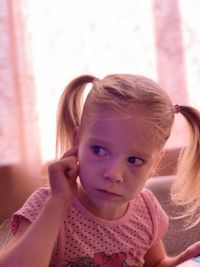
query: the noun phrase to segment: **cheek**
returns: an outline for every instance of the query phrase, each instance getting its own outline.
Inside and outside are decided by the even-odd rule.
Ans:
[[[149,161],[148,163],[144,165],[141,169],[140,174],[143,180],[147,179],[145,180],[149,179],[151,173],[154,165],[152,161]]]
[[[140,189],[138,190],[142,189],[142,188],[145,184],[149,177],[148,175],[149,171],[150,170],[142,167],[143,168],[138,167],[140,168],[134,170],[134,171],[129,174],[128,183],[128,187],[129,187],[134,190],[135,188],[135,190]]]
[[[142,190],[143,189],[146,182],[146,178],[138,176],[137,177],[133,176],[131,180],[130,179],[128,184],[126,184],[126,186],[127,192],[130,198],[131,199],[136,197]]]
[[[135,175],[131,177],[127,180],[130,182],[128,182],[128,186],[130,186],[130,188],[139,188],[143,187],[147,180],[146,176]]]
[[[79,175],[81,176],[85,176],[83,178],[86,176],[88,176],[93,173],[94,173],[95,169],[95,167],[92,161],[91,153],[90,153],[89,149],[85,149],[85,147],[81,147],[81,145],[78,152],[79,169]],[[83,177],[79,177],[81,178]]]
[[[80,145],[78,151],[78,158],[79,164],[82,169],[93,169],[93,170],[98,168],[100,161],[96,158],[95,157],[92,152],[90,148],[84,145]]]
[[[85,161],[86,163],[88,158],[88,154],[87,150],[83,144],[80,144],[78,150],[78,156],[79,164],[82,165],[80,164],[85,164]]]
[[[91,161],[90,157],[91,159],[91,157],[88,151],[88,150],[80,148],[78,153],[78,157],[79,163],[80,168],[88,168],[88,165],[90,165]]]
[[[147,165],[145,166],[146,165],[141,165],[141,166],[130,168],[129,171],[134,177],[134,180],[138,181],[136,182],[142,181],[148,177],[148,175],[149,169]]]

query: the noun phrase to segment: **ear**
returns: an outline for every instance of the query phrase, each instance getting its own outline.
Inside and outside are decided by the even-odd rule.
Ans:
[[[77,147],[79,143],[79,131],[80,133],[79,127],[76,127],[73,134],[73,147]]]

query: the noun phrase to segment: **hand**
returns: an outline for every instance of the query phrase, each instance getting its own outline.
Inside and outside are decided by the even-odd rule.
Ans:
[[[72,148],[65,153],[60,160],[54,162],[54,163],[50,164],[48,168],[49,178],[51,188],[51,192],[52,196],[55,196],[65,200],[64,201],[70,202],[73,200],[77,193],[77,187],[78,189],[76,178],[77,180],[78,172],[77,153],[78,149],[76,148]]]
[[[190,246],[178,256],[178,260],[177,264],[179,264],[192,258],[194,258],[200,255],[200,241],[197,242]]]

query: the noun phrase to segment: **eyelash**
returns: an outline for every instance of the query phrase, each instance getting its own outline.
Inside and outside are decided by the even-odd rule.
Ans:
[[[96,145],[92,145],[91,148],[91,149],[94,155],[103,156],[106,155],[106,149],[104,147]],[[100,151],[98,150],[103,150],[103,155],[101,155]]]
[[[106,149],[104,147],[96,145],[92,145],[91,148],[93,154],[99,156],[105,156],[107,153]],[[127,159],[128,163],[130,163],[132,165],[137,166],[141,166],[144,162],[144,160],[142,158],[134,156],[128,157],[128,161]],[[103,154],[101,153],[102,151],[103,153]]]
[[[128,160],[129,163],[134,165],[135,166],[141,166],[144,162],[144,160],[143,159],[138,157],[132,156],[133,157],[129,157]],[[131,159],[134,159],[134,162],[131,161]],[[135,162],[138,161],[140,162]]]

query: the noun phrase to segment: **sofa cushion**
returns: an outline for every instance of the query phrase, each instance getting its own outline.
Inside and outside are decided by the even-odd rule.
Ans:
[[[176,206],[171,202],[170,197],[170,188],[175,177],[176,176],[160,176],[151,178],[147,183],[146,187],[150,189],[154,194],[157,198],[169,217],[169,228],[164,239],[164,244],[167,252],[169,256],[173,256],[178,254],[192,244],[200,240],[200,224],[199,224],[192,228],[186,230],[184,227],[186,224],[186,219],[177,219],[178,214],[182,211],[180,206]]]

